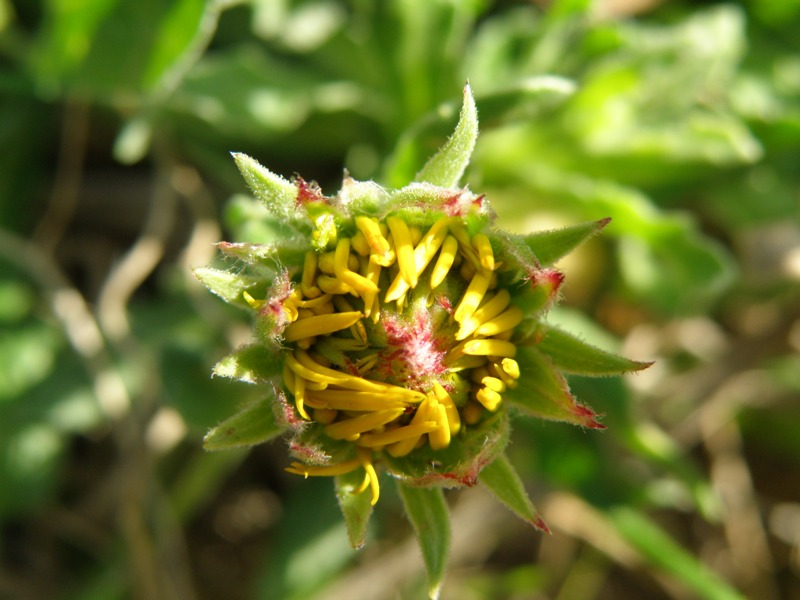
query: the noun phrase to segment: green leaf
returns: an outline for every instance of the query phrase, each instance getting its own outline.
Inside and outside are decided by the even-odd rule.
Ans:
[[[203,0],[177,0],[173,2],[128,2],[117,0],[52,0],[44,3],[43,27],[32,48],[30,65],[39,82],[47,86],[78,89],[84,94],[110,101],[118,94],[131,94],[132,106],[142,103],[135,95],[155,91],[159,84],[167,83],[173,89],[192,65],[196,62],[215,30],[222,3]]]
[[[611,511],[608,516],[618,532],[631,544],[653,565],[675,577],[697,594],[697,597],[709,600],[744,600],[743,596],[709,570],[695,557],[690,554],[647,517],[627,507],[621,507]]]
[[[517,80],[507,87],[487,91],[478,102],[482,123],[490,128],[498,126],[529,122],[547,111],[551,111],[562,104],[575,93],[577,86],[572,80],[552,75],[538,75]]]
[[[345,520],[350,544],[354,549],[359,549],[365,545],[368,524],[374,508],[371,503],[372,495],[368,492],[356,492],[363,482],[363,469],[357,469],[349,473],[335,477],[335,484],[337,499]]]
[[[298,189],[296,185],[264,167],[254,159],[242,153],[233,153],[233,157],[241,173],[251,190],[270,212],[277,217],[293,220],[296,216],[296,201],[298,194]]]
[[[650,366],[652,362],[643,362],[631,360],[605,351],[585,342],[561,329],[543,324],[539,324],[538,330],[534,334],[534,338],[539,338],[536,342],[536,348],[548,356],[556,368],[564,372],[587,376],[603,376],[616,375],[644,369]]]
[[[597,420],[597,414],[591,409],[576,402],[569,390],[566,380],[554,367],[551,359],[532,347],[519,347],[516,359],[519,364],[521,374],[518,387],[505,392],[504,397],[511,403],[530,415],[544,419],[564,421],[590,428],[599,429],[605,428]]]
[[[202,42],[202,38],[208,38],[215,29],[220,3],[203,0],[178,0],[169,4],[169,9],[164,14],[158,26],[158,33],[154,41],[148,63],[144,71],[143,78],[144,87],[148,89],[155,87],[161,78],[173,72],[173,77],[179,74],[181,58]]]
[[[200,267],[193,270],[195,277],[212,292],[227,302],[245,307],[249,306],[244,301],[242,293],[251,289],[263,284],[257,279],[233,272],[207,267]]]
[[[428,576],[428,588],[429,598],[434,599],[438,598],[442,582],[445,574],[447,559],[449,552],[451,533],[449,512],[442,490],[437,488],[421,488],[409,487],[398,482],[398,488],[405,507],[406,513],[416,532]]]
[[[213,367],[213,375],[235,379],[249,383],[262,383],[281,373],[283,362],[281,355],[260,344],[253,344],[241,348],[222,359]]]
[[[281,434],[286,428],[283,424],[278,422],[277,416],[273,408],[274,397],[270,396],[247,406],[209,431],[204,438],[204,448],[211,451],[250,446],[266,442]]]
[[[438,186],[448,188],[456,188],[469,162],[478,134],[478,128],[477,111],[470,87],[468,84],[464,89],[464,99],[457,126],[453,134],[439,151],[431,157],[415,178],[415,182],[426,182]]]
[[[479,476],[479,480],[494,496],[519,517],[542,531],[549,532],[548,528],[531,501],[518,474],[505,454],[501,454],[490,464],[483,469]]]
[[[523,236],[524,241],[534,253],[541,264],[545,266],[552,264],[601,231],[611,220],[610,217],[596,221],[592,221],[552,230],[536,232]]]

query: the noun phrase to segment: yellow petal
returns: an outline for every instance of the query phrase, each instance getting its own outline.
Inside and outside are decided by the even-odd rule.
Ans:
[[[518,325],[522,320],[523,316],[523,312],[518,306],[512,305],[508,310],[486,322],[475,331],[476,335],[493,336],[503,333],[512,329]]]
[[[431,289],[434,289],[442,283],[449,272],[455,260],[458,250],[458,242],[456,238],[449,234],[445,239],[439,253],[439,257],[433,268],[431,275]]]
[[[333,439],[348,439],[390,422],[396,419],[404,413],[404,409],[401,408],[371,412],[361,415],[336,422],[325,427],[325,433]]]
[[[516,345],[506,340],[488,339],[482,339],[478,340],[468,340],[464,346],[463,353],[470,355],[485,356],[508,357],[513,357],[516,353]]]
[[[388,217],[386,221],[393,238],[395,251],[397,256],[397,262],[402,276],[411,288],[415,287],[417,283],[417,274],[415,266],[413,247],[409,230],[406,224],[399,216]]]
[[[490,271],[481,270],[475,274],[456,309],[453,317],[456,322],[461,323],[472,316],[482,301],[490,283],[492,274]]]
[[[477,251],[480,263],[487,270],[493,271],[495,267],[495,263],[492,248],[489,239],[485,234],[480,233],[473,236],[472,241],[473,245]]]
[[[298,320],[290,324],[285,328],[283,337],[285,342],[290,342],[305,338],[321,335],[325,335],[348,328],[364,316],[361,312],[353,311],[314,316]]]

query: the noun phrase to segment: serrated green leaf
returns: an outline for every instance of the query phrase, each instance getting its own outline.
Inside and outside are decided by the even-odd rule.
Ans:
[[[283,424],[279,423],[273,407],[273,396],[270,396],[247,406],[209,431],[204,438],[204,448],[211,451],[250,446],[266,442],[281,434],[286,428]]]
[[[241,306],[248,306],[243,298],[243,292],[263,285],[263,283],[256,279],[242,274],[208,267],[200,267],[193,270],[195,277],[212,292],[227,302]]]
[[[541,323],[535,335],[540,338],[535,345],[537,349],[548,356],[556,368],[567,373],[588,376],[605,376],[616,375],[644,369],[648,367],[653,363],[636,361],[608,352],[585,342],[561,329]]]
[[[277,217],[293,220],[292,217],[296,217],[296,201],[298,193],[298,189],[296,185],[264,167],[254,159],[242,153],[233,153],[233,157],[243,177],[251,190],[270,212]]]
[[[504,396],[507,401],[530,415],[544,419],[564,421],[590,428],[600,429],[604,428],[597,420],[597,414],[591,409],[578,403],[570,392],[566,380],[554,367],[551,359],[533,347],[519,347],[516,358],[521,374],[518,387],[505,391]]]
[[[262,383],[281,373],[283,362],[281,355],[260,344],[253,344],[241,348],[223,358],[213,367],[213,375],[235,379],[249,383]]]
[[[449,512],[442,490],[437,488],[421,488],[409,487],[398,482],[398,488],[405,507],[406,513],[416,532],[428,576],[428,588],[429,598],[435,600],[438,596],[445,573],[450,544],[451,533]]]
[[[610,217],[596,221],[592,221],[552,230],[536,232],[523,236],[524,241],[533,252],[541,264],[545,266],[552,264],[601,231],[611,220]]]
[[[426,182],[440,187],[451,188],[456,188],[469,162],[478,134],[478,128],[477,111],[470,86],[464,87],[463,103],[457,126],[453,134],[437,153],[429,159],[425,165],[415,178],[415,182]]]
[[[499,500],[508,508],[518,516],[538,529],[545,531],[549,530],[531,501],[518,474],[505,454],[500,454],[494,461],[482,470],[479,476],[479,481]]]
[[[371,494],[367,492],[356,492],[363,482],[363,469],[358,469],[349,473],[335,477],[335,486],[337,499],[346,523],[349,542],[354,549],[360,549],[366,542],[367,527],[373,511],[372,498]]]

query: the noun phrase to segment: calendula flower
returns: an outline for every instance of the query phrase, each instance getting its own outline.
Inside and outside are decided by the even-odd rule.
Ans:
[[[477,116],[471,93],[467,86],[459,122],[451,139],[424,167],[416,181],[397,191],[346,178],[339,194],[329,198],[303,180],[287,181],[242,154],[233,155],[250,188],[291,234],[270,245],[222,242],[218,248],[238,262],[231,270],[199,269],[195,273],[212,291],[251,310],[255,317],[255,342],[218,363],[214,373],[264,385],[269,400],[247,408],[208,433],[206,446],[213,449],[258,443],[286,431],[293,460],[285,470],[300,476],[333,476],[354,547],[362,545],[367,518],[380,495],[381,471],[398,479],[409,517],[418,530],[435,597],[441,580],[449,530],[440,487],[486,485],[506,505],[540,529],[547,530],[503,452],[509,436],[509,405],[533,416],[570,422],[589,428],[602,428],[594,411],[573,399],[562,372],[604,375],[640,369],[648,365],[613,356],[547,324],[541,319],[557,298],[563,277],[550,263],[604,227],[607,220],[526,236],[515,236],[497,229],[487,199],[457,186],[477,136]]]

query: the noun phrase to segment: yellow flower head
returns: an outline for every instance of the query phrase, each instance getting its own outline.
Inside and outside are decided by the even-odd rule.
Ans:
[[[600,429],[596,413],[573,399],[562,371],[598,376],[639,369],[647,365],[610,355],[544,323],[541,318],[556,299],[563,276],[549,264],[608,224],[608,219],[542,234],[518,237],[496,229],[487,199],[458,186],[477,134],[475,108],[469,89],[454,135],[421,171],[416,182],[396,191],[346,178],[340,192],[331,198],[301,179],[286,181],[243,154],[233,156],[246,180],[287,234],[271,244],[220,243],[221,252],[240,261],[232,270],[198,269],[195,274],[215,293],[255,312],[255,342],[231,354],[215,367],[214,374],[265,385],[271,391],[266,402],[248,407],[210,432],[205,445],[212,449],[255,444],[287,431],[294,460],[286,470],[299,476],[334,476],[349,528],[361,527],[380,495],[379,472],[386,471],[401,481],[401,491],[416,487],[474,485],[480,479],[516,512],[538,527],[544,528],[502,452],[508,440],[508,404],[529,415]],[[355,546],[363,541],[363,533],[350,533]]]

